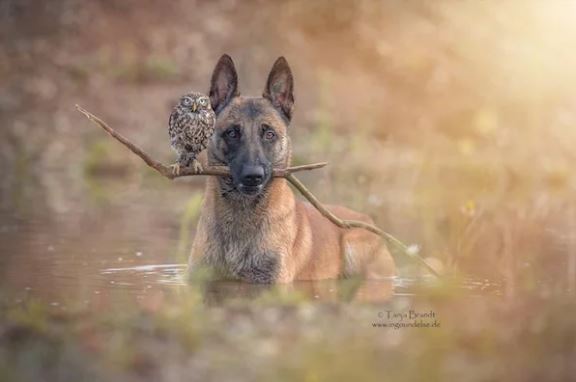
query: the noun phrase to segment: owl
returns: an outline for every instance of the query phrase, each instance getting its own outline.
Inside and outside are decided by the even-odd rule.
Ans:
[[[214,132],[215,114],[211,107],[210,100],[208,96],[196,92],[192,92],[181,97],[178,104],[174,108],[169,119],[169,132],[171,147],[175,150],[178,155],[177,162],[171,165],[174,174],[178,176],[182,167],[188,167],[192,164],[194,172],[198,173],[202,171],[202,167],[197,159],[197,155],[207,147],[208,142]]]

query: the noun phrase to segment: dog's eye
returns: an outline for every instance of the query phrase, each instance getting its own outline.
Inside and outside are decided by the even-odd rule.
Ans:
[[[226,130],[225,135],[227,137],[231,139],[235,139],[239,137],[239,131],[237,127],[233,127]]]
[[[264,138],[269,141],[274,140],[276,137],[276,133],[272,130],[266,130],[264,133]]]

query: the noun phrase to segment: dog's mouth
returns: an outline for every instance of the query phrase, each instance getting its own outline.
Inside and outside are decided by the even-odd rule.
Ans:
[[[231,196],[235,194],[238,195],[253,197],[257,196],[263,193],[266,187],[266,184],[262,184],[253,186],[245,185],[241,183],[235,183],[231,177],[222,177],[221,182],[222,194]]]
[[[250,196],[254,196],[258,195],[262,192],[264,188],[264,184],[253,186],[249,186],[242,184],[241,184],[237,186],[237,190],[242,194]]]

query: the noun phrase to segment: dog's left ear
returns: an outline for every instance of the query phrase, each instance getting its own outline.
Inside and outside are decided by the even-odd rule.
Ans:
[[[279,57],[274,64],[270,72],[264,92],[263,97],[269,100],[278,111],[285,117],[288,122],[291,120],[294,102],[293,89],[293,77],[289,65],[284,57]]]

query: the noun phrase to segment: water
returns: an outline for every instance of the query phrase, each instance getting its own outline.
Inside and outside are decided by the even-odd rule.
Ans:
[[[61,309],[78,305],[91,309],[101,309],[115,304],[139,305],[159,300],[184,288],[197,288],[186,281],[186,259],[198,211],[187,211],[191,204],[197,205],[202,192],[202,180],[154,185],[132,183],[129,179],[95,179],[98,189],[116,190],[107,195],[96,194],[93,189],[82,187],[38,188],[22,197],[15,203],[4,205],[0,213],[0,288],[16,302],[29,298],[35,298]],[[343,301],[348,299],[346,282],[330,280],[317,282],[301,282],[275,287],[283,291],[295,292],[307,299],[321,301]],[[218,303],[233,298],[251,299],[260,296],[272,287],[226,281],[210,283],[203,291],[206,300]],[[366,290],[377,291],[380,300],[416,294],[421,286],[435,283],[434,277],[400,277],[380,282],[370,282]],[[500,286],[488,280],[467,279],[460,281],[459,287],[471,295],[500,294]],[[70,181],[66,175],[56,173],[55,177],[64,177],[60,182]]]

